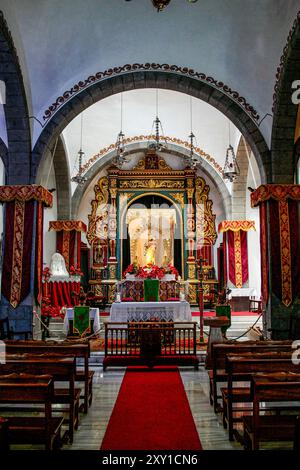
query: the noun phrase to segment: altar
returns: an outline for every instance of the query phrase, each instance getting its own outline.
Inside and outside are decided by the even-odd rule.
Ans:
[[[190,322],[192,319],[190,304],[186,301],[171,301],[167,302],[115,302],[111,305],[110,314],[110,322],[123,322],[125,323],[129,321],[149,321],[154,318],[160,321],[178,321],[182,322],[185,321]]]

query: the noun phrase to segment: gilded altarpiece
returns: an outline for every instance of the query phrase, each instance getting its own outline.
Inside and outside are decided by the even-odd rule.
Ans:
[[[122,279],[122,274],[125,268],[124,237],[128,236],[128,228],[135,216],[133,208],[146,196],[153,196],[166,201],[171,230],[173,222],[177,226],[176,233],[180,240],[175,247],[177,253],[172,253],[173,247],[171,237],[168,245],[165,235],[161,248],[160,260],[172,261],[180,259],[180,265],[178,270],[182,280],[188,281],[189,289],[189,299],[192,304],[197,304],[197,288],[198,282],[196,265],[197,247],[205,245],[212,245],[216,242],[215,217],[212,212],[212,201],[208,199],[209,189],[203,178],[198,177],[194,169],[175,170],[170,167],[161,156],[150,149],[132,170],[117,169],[114,165],[107,170],[107,175],[100,178],[94,188],[95,196],[91,203],[91,212],[88,217],[89,221],[87,236],[91,249],[92,269],[90,282],[92,291],[97,295],[107,295],[108,303],[112,303],[115,298],[115,290],[117,281]],[[132,252],[128,260],[132,261],[136,253],[139,236],[127,243]],[[149,253],[155,244],[160,245],[152,234]],[[155,217],[159,221],[160,213],[156,207]],[[159,230],[157,237],[161,236]],[[136,229],[141,231],[141,226]]]

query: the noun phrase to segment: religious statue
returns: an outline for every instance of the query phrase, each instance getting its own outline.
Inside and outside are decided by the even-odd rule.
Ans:
[[[155,264],[156,243],[156,242],[154,239],[150,238],[148,243],[148,247],[146,247],[146,264]]]
[[[51,274],[51,278],[68,279],[69,279],[69,274],[66,268],[65,261],[64,257],[59,253],[57,252],[52,255],[50,267]]]

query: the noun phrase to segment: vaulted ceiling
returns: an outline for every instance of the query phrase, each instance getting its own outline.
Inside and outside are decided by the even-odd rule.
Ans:
[[[193,4],[179,0],[173,0],[164,12],[157,13],[149,0],[108,0],[1,0],[0,5],[12,34],[22,68],[30,113],[42,121],[43,112],[59,96],[76,83],[99,71],[126,64],[153,62],[179,65],[189,67],[223,82],[242,96],[256,109],[261,119],[268,113],[272,114],[272,98],[276,72],[288,33],[299,8],[299,0],[201,0]],[[266,117],[261,125],[261,130],[268,144],[271,136],[271,117]],[[42,127],[33,120],[33,143],[38,138]]]

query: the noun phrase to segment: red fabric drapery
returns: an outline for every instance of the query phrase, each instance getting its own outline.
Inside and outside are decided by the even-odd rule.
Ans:
[[[300,293],[300,266],[299,245],[298,240],[299,236],[298,225],[298,215],[297,202],[292,200],[286,201],[269,200],[270,220],[270,225],[272,229],[271,246],[272,272],[272,290],[277,297],[287,306],[291,304],[294,297]]]
[[[66,265],[67,270],[70,271],[70,268],[73,267],[80,269],[81,265],[81,232],[86,232],[86,225],[82,221],[70,220],[60,220],[58,221],[51,221],[49,224],[49,230],[53,230],[57,232],[56,247],[57,251],[64,257]]]
[[[3,267],[2,278],[2,294],[15,309],[21,301],[25,299],[30,292],[31,284],[31,258],[33,238],[34,210],[35,200],[24,201],[15,200],[6,203],[5,222],[5,243]]]
[[[241,230],[235,231],[228,230],[227,233],[228,255],[229,259],[229,279],[237,288],[241,288],[247,282],[248,278],[248,260],[247,237],[247,232]]]
[[[80,288],[80,282],[49,282],[50,298],[51,306],[56,307],[70,307],[78,305],[78,296],[71,293],[79,294]]]
[[[300,293],[300,260],[299,239],[298,216],[298,204],[300,200],[300,186],[287,184],[268,184],[259,186],[251,195],[251,203],[252,207],[260,206],[261,228],[262,277],[262,290],[265,301],[268,297],[268,274],[269,268],[267,260],[267,250],[268,228],[270,231],[270,267],[272,291],[287,308]],[[267,212],[269,212],[269,224],[267,220]]]
[[[260,235],[261,257],[261,290],[263,299],[265,303],[267,303],[269,294],[269,285],[268,281],[269,275],[268,252],[268,246],[267,223],[267,210],[266,203],[262,203],[260,206]]]
[[[35,280],[35,284],[36,298],[38,303],[40,304],[42,299],[42,282],[43,260],[43,231],[44,213],[42,203],[38,201],[37,208],[37,214],[36,237],[36,247]]]

